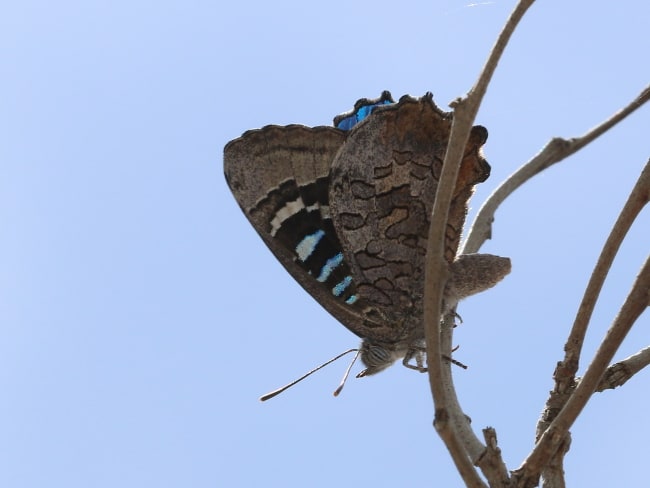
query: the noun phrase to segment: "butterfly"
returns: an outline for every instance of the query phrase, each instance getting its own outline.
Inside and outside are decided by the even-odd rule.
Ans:
[[[424,371],[424,329],[422,323],[423,309],[424,263],[430,217],[452,124],[452,114],[437,108],[430,93],[420,98],[404,96],[396,103],[387,90],[378,99],[358,99],[352,111],[334,117],[334,126],[272,125],[248,131],[224,147],[224,172],[231,191],[249,221],[285,269],[334,317],[363,340],[359,350],[365,370],[357,376],[374,375],[401,358],[404,366]],[[476,125],[471,131],[453,194],[445,237],[445,256],[452,270],[446,293],[461,298],[492,286],[511,270],[508,258],[480,254],[456,256],[473,186],[488,179],[490,168],[481,151],[487,139],[487,129]]]

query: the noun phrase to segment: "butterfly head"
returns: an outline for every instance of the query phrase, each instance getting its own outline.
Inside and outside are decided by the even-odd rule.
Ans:
[[[408,347],[404,347],[399,343],[395,344],[379,343],[365,339],[361,343],[360,353],[361,361],[367,368],[357,375],[358,378],[375,374],[380,372],[392,365],[396,361],[405,357],[408,351]]]

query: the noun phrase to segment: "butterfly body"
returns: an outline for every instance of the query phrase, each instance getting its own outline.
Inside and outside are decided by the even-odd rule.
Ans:
[[[242,210],[270,249],[289,272],[318,302],[351,331],[362,338],[361,357],[367,368],[362,375],[374,374],[401,358],[416,360],[416,369],[423,369],[424,329],[422,325],[425,251],[430,217],[452,123],[451,114],[441,111],[434,103],[430,93],[421,98],[403,97],[395,104],[387,91],[374,100],[361,99],[352,111],[334,118],[335,127],[269,126],[248,132],[227,144],[224,150],[224,169],[228,183]],[[488,177],[490,168],[480,152],[488,133],[482,126],[472,128],[455,189],[448,220],[445,257],[453,268],[470,197],[475,185]]]

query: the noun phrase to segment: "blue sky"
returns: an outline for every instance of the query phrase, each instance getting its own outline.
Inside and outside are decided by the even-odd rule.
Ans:
[[[331,397],[347,362],[336,363],[271,402],[259,403],[257,397],[357,343],[357,338],[320,308],[278,264],[246,221],[226,187],[222,172],[222,146],[246,130],[268,124],[325,125],[361,97],[374,97],[387,88],[396,96],[432,92],[442,108],[470,88],[514,2],[375,2],[147,1],[41,2],[27,0],[2,6],[0,25],[0,487],[80,487],[353,486],[462,486],[432,423],[432,405],[426,377],[397,366],[375,377],[350,381],[339,399]],[[475,427],[495,426],[508,468],[515,469],[533,445],[535,424],[552,383],[551,375],[595,259],[649,152],[650,108],[644,107],[594,144],[519,190],[498,212],[492,240],[482,250],[512,257],[514,271],[499,287],[461,303],[463,322],[455,336],[458,359],[471,367],[455,374],[461,400]],[[536,3],[516,33],[496,73],[477,120],[490,131],[485,151],[493,176],[476,191],[473,209],[511,172],[537,152],[551,136],[579,136],[630,101],[650,80],[647,1]],[[620,390],[599,394],[576,424],[566,468],[572,486],[631,486],[646,476],[648,376],[645,370]],[[603,292],[585,348],[585,364],[615,314],[648,252],[647,209],[626,241]],[[647,313],[625,342],[620,359],[649,344]]]

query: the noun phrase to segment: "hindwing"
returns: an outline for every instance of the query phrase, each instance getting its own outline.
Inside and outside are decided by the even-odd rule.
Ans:
[[[350,132],[333,163],[330,184],[330,210],[336,231],[356,285],[356,293],[369,304],[374,320],[384,325],[376,338],[388,342],[423,338],[422,318],[423,312],[424,261],[426,252],[430,218],[451,128],[452,116],[437,108],[430,94],[418,99],[405,96],[396,104],[377,108],[369,118]],[[471,132],[450,207],[446,235],[446,257],[451,265],[456,255],[470,197],[475,184],[488,178],[490,167],[479,152],[487,137],[487,130],[477,125]]]

